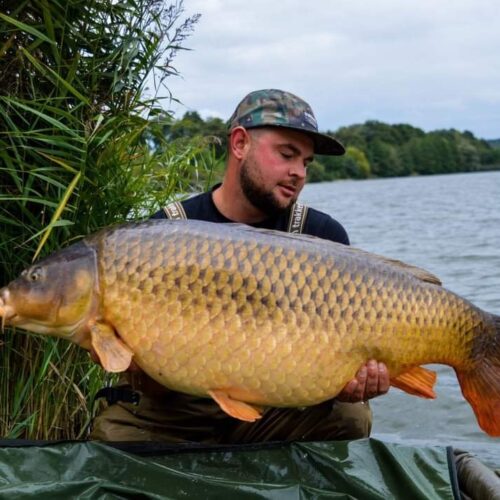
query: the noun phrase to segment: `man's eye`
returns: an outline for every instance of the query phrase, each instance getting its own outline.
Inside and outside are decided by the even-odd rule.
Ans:
[[[285,159],[289,159],[293,158],[293,154],[289,153],[281,152],[281,154]]]

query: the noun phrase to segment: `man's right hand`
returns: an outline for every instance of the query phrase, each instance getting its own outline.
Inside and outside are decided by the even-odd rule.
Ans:
[[[337,395],[336,399],[343,402],[357,402],[366,401],[373,398],[387,393],[390,387],[390,377],[385,363],[379,363],[375,360],[370,360],[359,369],[355,377],[351,381],[347,383],[343,390]]]

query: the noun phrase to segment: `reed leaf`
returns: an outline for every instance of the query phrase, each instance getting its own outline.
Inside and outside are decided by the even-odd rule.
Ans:
[[[16,27],[20,30],[26,33],[29,33],[33,35],[37,38],[41,40],[50,44],[55,44],[55,41],[42,33],[32,26],[24,23],[7,15],[0,13],[0,18]]]
[[[23,48],[21,49],[26,57],[40,73],[47,77],[51,81],[55,83],[59,83],[82,102],[87,105],[90,105],[90,102],[87,97],[86,97],[76,89],[66,80],[62,77],[55,71],[50,68],[43,65],[25,49]]]
[[[81,176],[81,172],[78,172],[68,186],[55,211],[49,224],[45,227],[43,231],[43,235],[33,257],[33,261],[35,261],[39,255],[43,247],[50,235],[53,229],[56,225],[59,222],[58,227],[62,225],[70,225],[73,223],[69,221],[59,221],[60,217],[67,205],[69,199],[79,181]]]

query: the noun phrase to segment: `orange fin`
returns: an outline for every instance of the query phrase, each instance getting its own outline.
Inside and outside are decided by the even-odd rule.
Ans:
[[[425,398],[434,399],[436,396],[433,387],[437,378],[436,372],[422,367],[416,366],[394,378],[391,378],[390,384],[410,394]]]
[[[500,316],[492,315],[492,329],[482,334],[481,343],[475,342],[482,347],[477,356],[476,361],[472,368],[465,372],[455,369],[463,394],[472,407],[481,428],[491,436],[500,437]]]
[[[110,326],[104,323],[97,323],[91,327],[91,345],[98,357],[100,362],[105,370],[109,372],[121,372],[126,370],[132,361],[133,353],[129,347],[121,340]]]
[[[226,391],[222,390],[211,390],[207,392],[219,405],[224,412],[237,419],[249,422],[253,422],[261,418],[262,414],[262,410],[257,407],[236,399],[232,399]]]

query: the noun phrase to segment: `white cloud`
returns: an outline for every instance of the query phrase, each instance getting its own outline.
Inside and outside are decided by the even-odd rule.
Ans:
[[[246,92],[260,88],[276,87],[291,91],[306,99],[314,109],[322,129],[331,129],[368,119],[377,119],[394,123],[406,122],[425,129],[446,128],[468,129],[481,137],[500,137],[500,114],[498,108],[500,97],[500,66],[497,55],[500,44],[500,10],[495,0],[382,0],[372,1],[350,0],[283,0],[279,2],[231,0],[184,0],[187,14],[200,12],[203,16],[187,44],[193,51],[179,53],[175,63],[183,78],[169,81],[169,88],[187,107],[182,109],[210,110],[215,116],[228,117]]]

